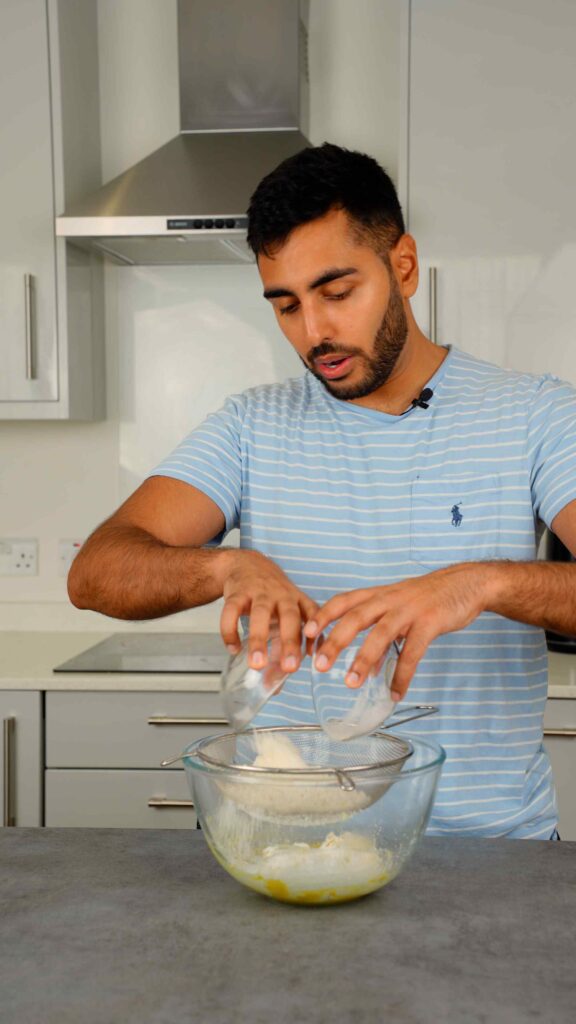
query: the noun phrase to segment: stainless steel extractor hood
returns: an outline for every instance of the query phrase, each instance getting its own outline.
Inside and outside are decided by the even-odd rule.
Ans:
[[[72,204],[56,221],[56,233],[84,247],[94,248],[124,264],[251,263],[252,256],[246,242],[246,212],[251,194],[261,178],[283,160],[310,143],[306,137],[308,109],[307,3],[295,0],[178,0],[178,33],[181,133],[175,138],[83,200]]]

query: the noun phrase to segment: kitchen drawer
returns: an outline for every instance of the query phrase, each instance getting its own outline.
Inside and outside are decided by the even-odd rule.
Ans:
[[[576,699],[548,698],[546,705],[544,719],[544,728],[545,732],[554,730],[571,731],[576,731]]]
[[[123,770],[65,770],[51,769],[45,773],[45,825],[51,827],[192,828],[196,828],[196,817],[184,771],[180,770],[135,771]],[[162,801],[183,801],[185,805],[173,807]],[[150,801],[156,801],[158,806],[150,806]]]
[[[559,833],[563,839],[576,841],[576,787],[574,783],[576,776],[576,700],[562,698],[547,700],[544,722],[544,743],[550,757],[557,793],[559,812]]]
[[[54,768],[158,768],[161,761],[179,753],[184,747],[200,737],[227,730],[229,726],[223,716],[218,692],[175,693],[171,692],[130,692],[129,693],[89,692],[49,692],[46,696],[46,767]]]

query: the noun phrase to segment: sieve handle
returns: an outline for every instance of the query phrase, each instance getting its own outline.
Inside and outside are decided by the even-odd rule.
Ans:
[[[410,721],[429,716],[438,712],[438,707],[430,705],[416,705],[407,708],[400,712],[394,712],[393,715],[400,714],[407,716],[402,718],[398,721],[391,722],[381,727],[383,730],[395,727]]]

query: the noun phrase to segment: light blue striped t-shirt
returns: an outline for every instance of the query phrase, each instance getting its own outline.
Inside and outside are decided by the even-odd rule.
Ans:
[[[207,417],[153,473],[189,482],[207,494],[224,512],[227,531],[238,527],[243,548],[257,549],[272,558],[299,588],[321,604],[341,591],[393,583],[462,561],[499,559],[534,560],[540,521],[549,526],[557,513],[576,496],[576,389],[549,375],[540,377],[504,370],[452,348],[428,385],[434,392],[428,409],[415,408],[398,417],[334,398],[311,374],[276,384],[257,387],[228,399],[222,409]],[[441,713],[410,725],[411,732],[437,739],[448,752],[429,827],[429,833],[548,839],[558,823],[550,762],[542,742],[542,721],[547,692],[547,650],[543,630],[485,612],[466,629],[436,638],[421,661],[405,701],[438,704]],[[260,725],[315,722],[308,658],[257,718]]]

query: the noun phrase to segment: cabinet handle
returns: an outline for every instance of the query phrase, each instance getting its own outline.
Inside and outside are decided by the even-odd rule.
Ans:
[[[33,275],[26,273],[24,277],[25,303],[25,335],[26,357],[26,380],[32,380],[36,379],[34,360],[34,341],[33,318],[33,301],[34,279]]]
[[[148,718],[148,725],[167,726],[177,725],[212,726],[226,726],[230,723],[224,718],[196,717],[181,717],[159,716],[153,716]]]
[[[148,807],[159,809],[166,809],[181,808],[194,809],[194,803],[190,800],[173,800],[161,798],[150,798],[148,801]]]
[[[435,345],[437,342],[437,267],[429,267],[429,325],[430,339]]]
[[[12,827],[16,826],[15,797],[15,731],[16,719],[12,717],[4,719],[3,725],[3,827]]]
[[[559,737],[576,738],[576,729],[544,729],[544,736]]]

